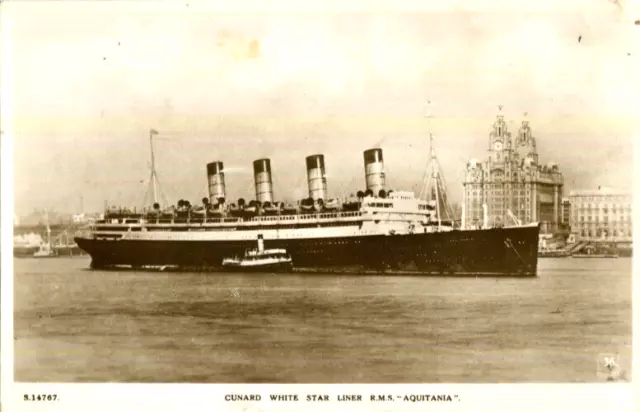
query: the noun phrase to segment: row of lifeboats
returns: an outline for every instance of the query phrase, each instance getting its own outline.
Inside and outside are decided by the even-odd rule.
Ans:
[[[107,218],[120,217],[138,218],[145,216],[149,218],[199,217],[216,218],[227,216],[246,217],[265,215],[292,215],[302,213],[318,213],[345,210],[358,210],[360,202],[347,202],[341,203],[335,199],[324,201],[319,198],[316,202],[312,199],[304,199],[296,206],[282,202],[260,202],[253,200],[246,204],[243,199],[239,199],[237,203],[223,203],[192,206],[188,203],[177,205],[176,204],[162,210],[156,202],[153,209],[141,214],[129,209],[119,208],[112,208],[107,213]]]
[[[202,217],[215,218],[227,216],[248,217],[262,215],[290,215],[302,213],[314,213],[344,211],[356,211],[360,209],[363,198],[373,196],[373,192],[369,190],[357,192],[355,196],[343,201],[336,199],[317,199],[309,198],[303,199],[296,205],[283,202],[261,202],[253,199],[247,203],[242,197],[234,203],[227,203],[225,198],[217,198],[215,204],[210,202],[209,198],[203,198],[201,205],[193,205],[187,200],[181,199],[176,204],[164,209],[160,207],[159,203],[154,203],[152,210],[142,213],[138,213],[129,209],[112,207],[107,212],[107,217],[139,217],[162,218],[185,217]],[[377,195],[381,198],[386,198],[391,192],[380,191]]]

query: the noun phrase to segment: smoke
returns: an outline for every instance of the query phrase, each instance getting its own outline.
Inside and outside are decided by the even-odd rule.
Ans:
[[[387,138],[387,136],[383,136],[383,137],[372,145],[370,145],[370,148],[381,149],[383,144]]]

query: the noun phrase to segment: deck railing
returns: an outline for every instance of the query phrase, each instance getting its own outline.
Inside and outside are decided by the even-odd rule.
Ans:
[[[96,222],[95,228],[107,226],[175,226],[212,225],[227,226],[240,224],[249,226],[253,225],[270,224],[294,224],[298,222],[305,223],[310,223],[318,221],[326,221],[358,218],[362,216],[362,212],[356,211],[350,212],[336,212],[312,213],[291,215],[257,216],[250,218],[235,217],[231,218],[183,217],[161,218],[120,218],[106,219]]]

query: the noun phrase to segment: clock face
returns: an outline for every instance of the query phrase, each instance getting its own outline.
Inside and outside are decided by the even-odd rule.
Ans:
[[[494,143],[494,147],[496,151],[502,150],[502,142],[498,141]]]

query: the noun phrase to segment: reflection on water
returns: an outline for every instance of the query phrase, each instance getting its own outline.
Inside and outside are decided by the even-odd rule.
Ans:
[[[63,258],[44,261],[15,259],[15,379],[21,381],[82,382],[354,383],[463,382],[591,382],[607,380],[602,365],[605,355],[615,354],[626,379],[631,378],[631,259],[541,259],[538,278],[463,278],[177,273],[90,271],[87,258]]]

